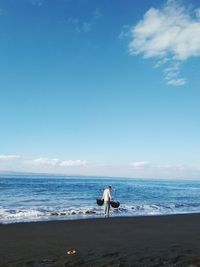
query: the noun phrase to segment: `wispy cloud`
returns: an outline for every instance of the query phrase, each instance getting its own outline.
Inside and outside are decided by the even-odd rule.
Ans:
[[[52,167],[76,167],[85,166],[89,163],[85,160],[61,160],[57,158],[50,159],[50,158],[45,157],[41,157],[39,158],[28,160],[26,160],[25,163],[37,166]]]
[[[141,169],[146,168],[150,166],[150,162],[148,161],[138,161],[136,162],[131,162],[129,165],[135,169]]]
[[[45,0],[29,0],[31,3],[32,4],[37,6],[40,7],[43,5],[44,1]]]
[[[59,159],[53,158],[55,159],[51,159],[44,157],[39,157],[41,158],[37,158],[32,160],[27,161],[27,163],[37,165],[51,166],[55,166],[59,163]]]
[[[0,16],[6,15],[7,13],[4,9],[0,8]]]
[[[97,20],[101,18],[102,16],[101,10],[98,8],[96,8],[93,12],[93,20]]]
[[[87,21],[82,21],[80,18],[76,17],[69,17],[67,20],[68,24],[72,26],[73,26],[74,30],[79,33],[87,33],[91,31],[91,23],[85,22]]]
[[[7,155],[1,154],[0,157],[0,161],[10,161],[15,160],[20,158],[20,156],[18,155]]]
[[[81,19],[80,17],[68,17],[67,22],[68,24],[72,26],[75,31],[79,33],[88,33],[92,31],[93,27],[95,24],[102,16],[101,12],[99,8],[96,8],[93,12],[88,20]]]
[[[118,39],[123,39],[129,37],[131,37],[131,28],[133,28],[129,25],[124,25],[123,24],[122,29],[118,37],[120,38]]]
[[[182,63],[191,57],[200,56],[200,8],[192,11],[188,9],[175,0],[168,0],[164,6],[160,9],[152,8],[145,13],[143,19],[135,26],[131,30],[131,40],[129,44],[129,51],[130,55],[143,55],[144,58],[154,58],[157,60],[156,67],[164,67],[163,73],[167,84],[177,86],[184,85],[186,81],[185,77],[180,77],[180,68]],[[123,33],[121,33],[122,37]]]
[[[170,85],[176,86],[180,86],[185,84],[186,83],[186,79],[184,78],[177,78],[173,79],[169,79],[167,83]]]
[[[83,160],[67,160],[60,162],[60,163],[59,165],[63,167],[71,167],[75,166],[76,167],[85,166],[89,163],[87,161]]]
[[[200,19],[200,8],[199,8],[195,10],[196,16],[196,17]]]
[[[43,173],[58,173],[67,175],[76,174],[87,175],[110,176],[119,177],[152,178],[195,178],[199,179],[200,175],[200,166],[198,163],[192,164],[188,162],[182,163],[167,162],[160,163],[153,161],[153,162],[146,160],[137,160],[130,162],[112,162],[108,163],[104,162],[89,162],[83,159],[62,159],[54,157],[51,158],[49,157],[25,158],[18,155],[14,155],[0,154],[0,171],[13,171]]]

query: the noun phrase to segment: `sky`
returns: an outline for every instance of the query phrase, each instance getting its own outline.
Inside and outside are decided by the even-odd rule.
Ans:
[[[125,0],[17,0],[0,0],[0,156],[0,171],[7,171],[57,173],[69,175],[85,175],[144,178],[173,178],[196,179],[200,178],[200,160],[199,156],[200,146],[200,125],[199,121],[200,109],[199,101],[200,97],[199,81],[200,59],[200,2],[195,0]]]

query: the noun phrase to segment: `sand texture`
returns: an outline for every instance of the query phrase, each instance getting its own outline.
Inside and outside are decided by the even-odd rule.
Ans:
[[[184,215],[158,216],[143,217],[96,219],[33,223],[24,223],[5,225],[0,225],[0,267],[53,267],[58,266],[63,267],[72,266],[111,267],[148,266],[158,266],[156,267],[168,266],[193,267],[200,266],[200,214]],[[68,255],[66,251],[72,251],[75,250],[74,254]]]

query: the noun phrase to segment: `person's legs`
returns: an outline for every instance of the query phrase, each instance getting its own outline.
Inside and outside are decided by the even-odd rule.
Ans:
[[[105,205],[104,210],[105,217],[109,217],[110,205],[110,201],[105,201]]]

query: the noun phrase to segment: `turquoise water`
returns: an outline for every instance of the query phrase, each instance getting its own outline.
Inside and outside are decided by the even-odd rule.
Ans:
[[[102,196],[104,186],[111,185],[113,189],[112,196],[121,203],[120,208],[111,210],[111,216],[129,216],[158,215],[187,213],[200,212],[200,181],[160,180],[146,179],[112,178],[52,176],[20,175],[10,176],[0,175],[0,223],[10,223],[21,222],[55,220],[101,217],[103,216],[103,207],[96,206],[96,199]]]

